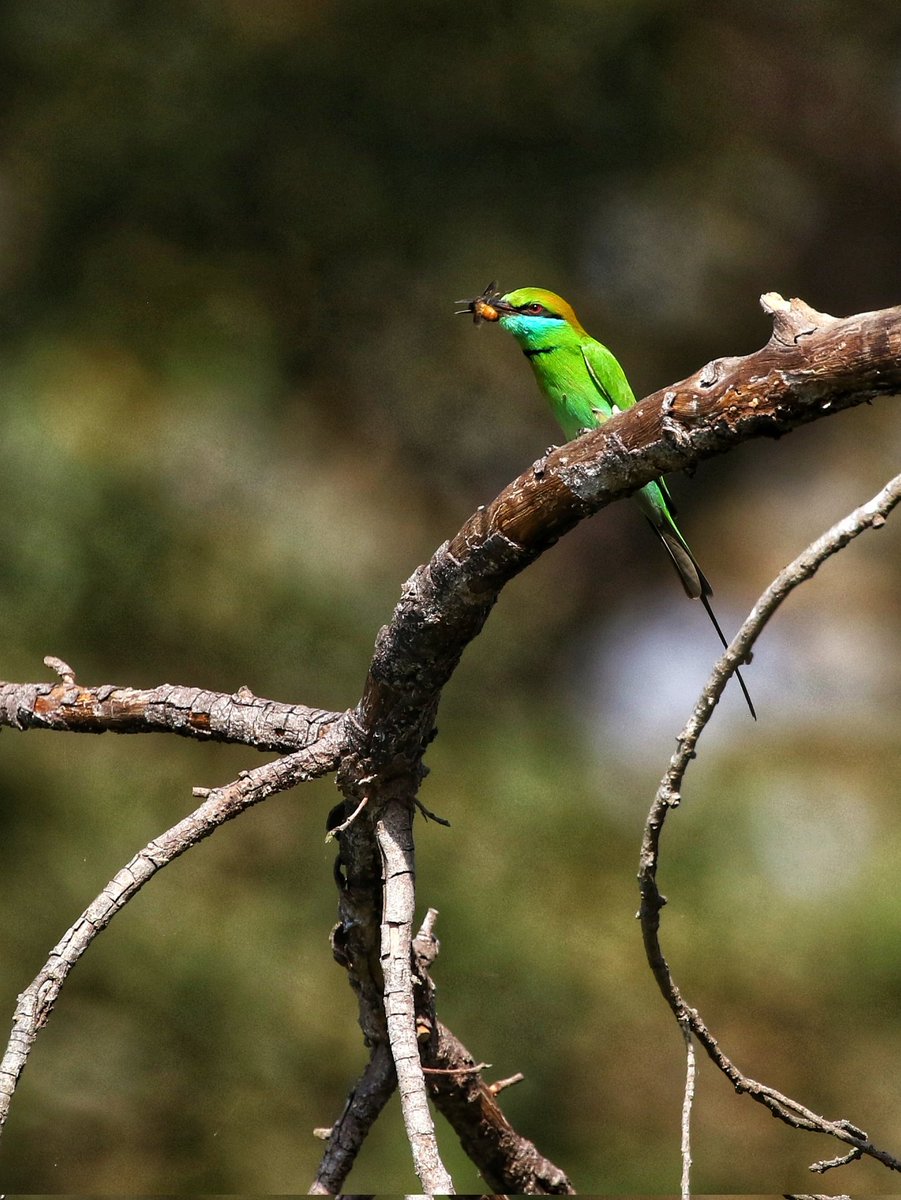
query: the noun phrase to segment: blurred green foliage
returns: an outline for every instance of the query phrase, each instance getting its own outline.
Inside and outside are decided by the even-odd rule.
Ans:
[[[0,548],[0,676],[45,678],[44,654],[61,654],[86,682],[149,685],[168,680],[341,708],[356,701],[375,634],[414,567],[556,436],[515,345],[452,317],[453,301],[496,279],[559,289],[621,358],[640,394],[767,338],[756,295],[774,288],[841,315],[900,299],[901,15],[895,0],[697,3],[672,0],[535,0],[481,7],[424,0],[8,0],[0,12]],[[576,531],[510,587],[446,693],[423,799],[454,826],[419,828],[420,901],[440,908],[439,1013],[478,1057],[527,1080],[504,1095],[505,1111],[588,1192],[672,1192],[677,1184],[682,1044],[645,968],[634,918],[638,836],[657,778],[717,646],[625,504]],[[710,729],[664,843],[664,944],[682,985],[743,1069],[887,1144],[901,1123],[899,997],[899,533],[891,524],[829,565],[777,620],[747,674],[762,720],[753,728],[733,697]],[[335,902],[323,822],[336,793],[328,780],[259,806],[153,880],[78,965],[22,1079],[0,1157],[2,1186],[11,1191],[272,1192],[305,1190],[321,1150],[310,1131],[333,1120],[364,1058],[352,996],[327,949]],[[159,737],[94,739],[5,732],[1,744],[0,983],[6,1013],[69,923],[141,844],[186,813],[192,785],[222,783],[249,763],[247,752]],[[731,628],[781,564],[898,469],[899,425],[890,402],[821,423],[778,445],[752,444],[676,483],[684,528],[714,581],[723,622]],[[804,1190],[807,1164],[834,1148],[778,1126],[702,1064],[695,1124],[695,1190],[707,1192]],[[367,1143],[348,1187],[403,1192],[413,1181],[395,1105]],[[867,1162],[845,1169],[842,1189],[883,1190],[882,1170]],[[445,1129],[442,1142],[461,1192],[481,1186]]]

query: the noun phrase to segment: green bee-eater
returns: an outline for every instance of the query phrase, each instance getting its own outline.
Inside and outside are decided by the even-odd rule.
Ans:
[[[621,366],[610,350],[587,333],[570,305],[555,293],[539,288],[523,288],[501,295],[492,283],[480,297],[466,303],[462,313],[473,313],[475,321],[497,321],[520,345],[567,439],[574,439],[582,430],[599,426],[615,414],[635,405],[635,397]],[[653,529],[667,551],[689,598],[701,600],[724,647],[728,644],[708,600],[713,590],[673,518],[670,497],[662,479],[645,485],[635,497]],[[756,713],[740,673],[735,672],[753,717]]]

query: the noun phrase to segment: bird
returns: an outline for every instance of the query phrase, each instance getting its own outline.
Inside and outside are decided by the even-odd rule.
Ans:
[[[466,306],[457,310],[458,315],[472,313],[476,325],[482,321],[496,322],[516,339],[531,366],[539,387],[569,441],[633,406],[637,402],[622,366],[607,347],[587,333],[570,304],[555,292],[529,286],[500,294],[494,282],[476,299],[457,302]],[[674,519],[672,501],[663,479],[648,482],[634,497],[669,557],[689,598],[700,599],[724,649],[729,646],[709,600],[713,590]],[[739,670],[735,673],[752,717],[756,720],[755,708]]]

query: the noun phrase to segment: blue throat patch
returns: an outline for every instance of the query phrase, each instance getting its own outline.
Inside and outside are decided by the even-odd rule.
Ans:
[[[500,317],[499,323],[503,329],[510,333],[521,343],[527,343],[541,338],[545,335],[558,330],[565,324],[562,318],[524,314],[504,315]]]

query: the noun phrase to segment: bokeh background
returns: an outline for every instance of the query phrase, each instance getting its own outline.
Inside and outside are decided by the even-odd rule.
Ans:
[[[358,698],[374,638],[415,566],[557,437],[517,347],[497,330],[452,317],[454,302],[488,283],[554,287],[621,358],[640,396],[717,357],[754,351],[770,333],[756,298],[772,288],[841,316],[901,300],[901,13],[896,0],[741,2],[546,0],[480,6],[421,0],[5,0],[0,22],[0,677],[40,680],[48,652],[72,662],[82,682],[146,686],[169,681],[341,708]],[[582,526],[510,586],[446,692],[423,797],[453,828],[419,827],[420,902],[440,908],[439,1014],[499,1078],[523,1070],[526,1082],[504,1094],[505,1111],[587,1193],[676,1191],[683,1045],[644,963],[634,914],[639,833],[658,778],[718,646],[636,513],[623,503]],[[678,979],[743,1069],[900,1152],[899,681],[899,518],[834,561],[779,614],[746,674],[761,720],[728,696],[707,734],[663,846],[664,943]],[[333,1121],[364,1058],[353,998],[327,947],[336,902],[323,832],[335,785],[326,780],[252,810],[152,881],[78,965],[22,1079],[0,1155],[0,1180],[8,1191],[303,1192],[322,1150],[310,1131]],[[7,1015],[61,933],[134,851],[192,807],[191,786],[220,784],[257,760],[245,750],[156,738],[3,733],[0,757],[0,1000]],[[732,630],[780,566],[900,468],[897,405],[887,400],[769,443],[752,443],[673,482],[683,526],[713,581],[722,623]],[[694,1187],[700,1192],[805,1191],[808,1163],[836,1148],[777,1124],[702,1063],[694,1126]],[[347,1188],[395,1193],[415,1186],[394,1103],[363,1150]],[[867,1162],[844,1169],[841,1190],[887,1190],[883,1169]],[[481,1187],[444,1126],[441,1142],[461,1192]]]

